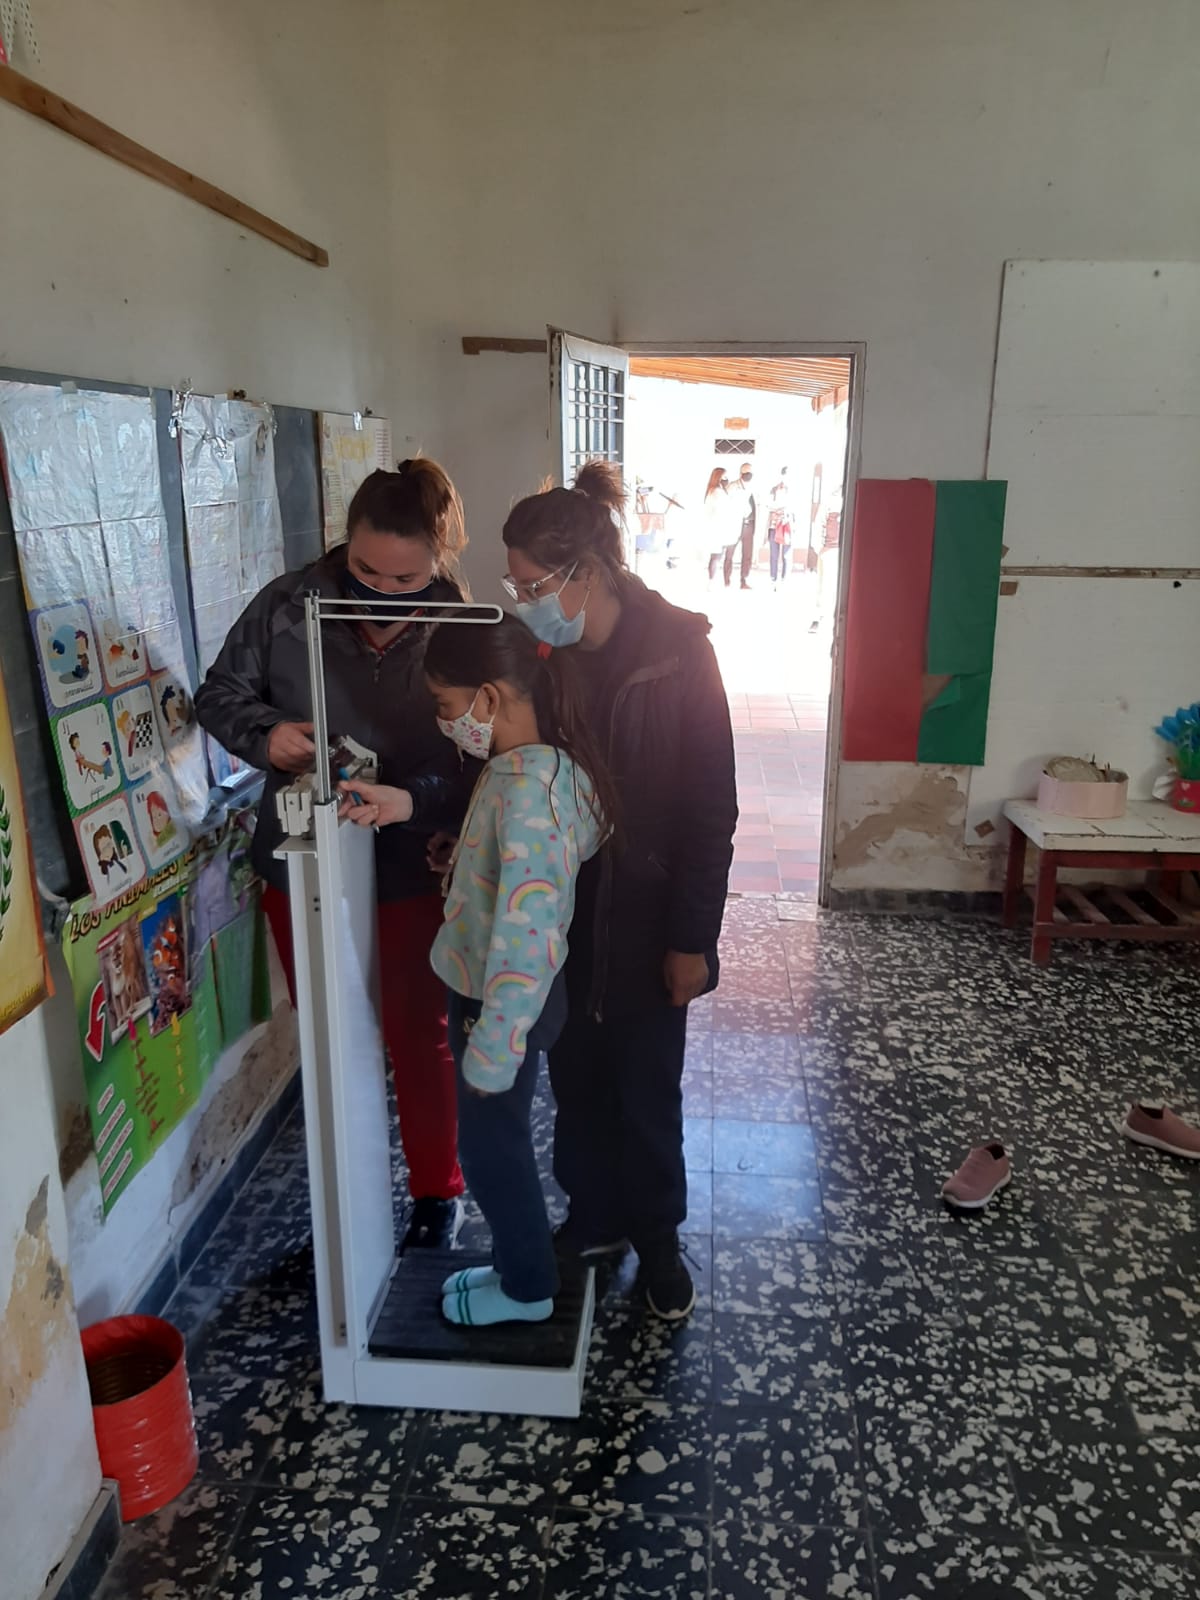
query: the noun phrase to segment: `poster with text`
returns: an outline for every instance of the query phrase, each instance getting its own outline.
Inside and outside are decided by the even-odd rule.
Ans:
[[[0,1033],[38,1004],[46,995],[45,962],[40,909],[26,827],[18,765],[4,685],[0,677]]]
[[[187,949],[188,903],[194,879],[194,860],[190,854],[97,906],[90,900],[77,903],[62,938],[76,1008],[103,1206],[106,1214],[197,1100],[223,1045],[211,950],[208,945],[193,958]]]
[[[318,418],[325,549],[343,542],[347,533],[347,511],[355,493],[367,475],[377,469],[394,470],[391,424],[387,419],[371,416],[322,412]]]
[[[25,594],[52,736],[85,873],[97,902],[107,903],[184,849],[207,808],[209,782],[203,740],[192,711],[191,688],[172,583],[151,397],[0,381],[0,442]],[[160,796],[174,828],[170,853],[159,832],[140,839],[134,791],[139,784]]]

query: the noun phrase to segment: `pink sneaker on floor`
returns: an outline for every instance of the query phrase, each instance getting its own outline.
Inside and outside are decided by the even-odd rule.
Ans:
[[[1129,1107],[1119,1130],[1125,1137],[1138,1144],[1163,1151],[1183,1159],[1200,1160],[1200,1131],[1166,1107],[1135,1103]]]
[[[948,1205],[959,1210],[980,1210],[1011,1182],[1012,1175],[1011,1162],[1002,1144],[994,1142],[973,1148],[958,1170],[945,1184],[941,1195]]]

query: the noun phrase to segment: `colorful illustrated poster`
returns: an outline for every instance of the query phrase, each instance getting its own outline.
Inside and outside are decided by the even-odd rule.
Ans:
[[[347,511],[355,492],[369,473],[377,469],[394,470],[391,424],[387,419],[359,414],[344,414],[321,412],[318,417],[324,526],[324,545],[327,550],[345,540]]]
[[[115,899],[185,851],[207,808],[209,782],[203,741],[192,710],[191,689],[172,584],[151,399],[143,396],[0,382],[0,437],[25,593],[55,752],[85,874],[98,904]]]
[[[36,1006],[46,995],[44,946],[39,904],[25,821],[19,773],[4,684],[0,677],[0,1033]]]
[[[100,907],[84,900],[74,907],[63,938],[83,1047],[83,1063],[105,1215],[196,1101],[221,1050],[221,1031],[211,953],[206,946],[193,961],[187,947],[187,908],[192,876],[191,862],[184,857]]]
[[[75,905],[63,941],[75,1001],[103,1205],[106,1214],[198,1098],[221,1052],[269,1014],[270,998],[265,936],[257,881],[249,865],[249,838],[240,819],[101,905],[86,900]]]
[[[273,414],[267,405],[188,394],[178,402],[182,473],[192,591],[201,677],[208,671],[234,622],[259,590],[284,571],[283,533],[275,475]]]

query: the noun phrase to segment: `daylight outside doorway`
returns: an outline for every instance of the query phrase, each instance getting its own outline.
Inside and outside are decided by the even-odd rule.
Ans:
[[[851,383],[850,357],[631,354],[624,446],[634,562],[640,576],[679,604],[708,614],[730,701],[737,753],[740,816],[731,881],[734,893],[817,896],[821,862],[828,730]]]

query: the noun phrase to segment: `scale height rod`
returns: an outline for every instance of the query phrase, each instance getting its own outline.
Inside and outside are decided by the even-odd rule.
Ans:
[[[327,805],[332,801],[332,787],[329,760],[329,741],[327,711],[324,683],[322,634],[321,629],[320,596],[314,592],[306,593],[304,601],[314,745],[316,749],[315,780],[315,797],[318,804]]]

